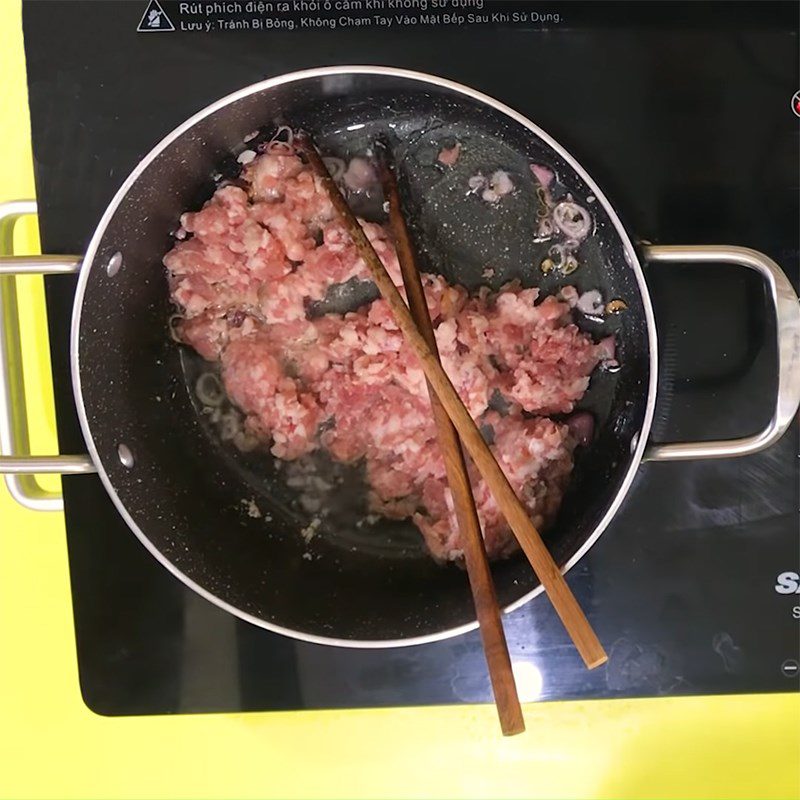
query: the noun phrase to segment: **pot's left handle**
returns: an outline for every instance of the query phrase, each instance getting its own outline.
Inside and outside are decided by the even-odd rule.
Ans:
[[[36,201],[15,201],[0,204],[0,317],[0,474],[4,474],[10,494],[20,503],[29,509],[57,511],[64,509],[61,494],[43,490],[35,481],[35,474],[70,474],[96,472],[95,466],[88,455],[33,456],[28,454],[28,431],[21,361],[22,356],[19,332],[15,276],[21,274],[75,274],[80,268],[82,259],[77,256],[13,256],[13,231],[17,220],[22,216],[36,213]]]

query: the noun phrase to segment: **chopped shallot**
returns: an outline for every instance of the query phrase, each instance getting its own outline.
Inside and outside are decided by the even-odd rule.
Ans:
[[[553,210],[553,219],[559,230],[572,239],[582,241],[590,232],[592,225],[592,219],[587,210],[572,201],[564,201],[557,204]]]
[[[508,173],[503,170],[497,170],[492,175],[490,179],[490,184],[492,188],[499,196],[503,196],[513,191],[514,185]]]
[[[579,311],[586,315],[597,316],[603,315],[605,309],[603,299],[601,293],[597,290],[590,290],[580,295],[577,301],[576,305]]]
[[[441,149],[437,159],[439,163],[445,166],[453,166],[459,160],[461,149],[461,142],[456,142],[453,146],[448,148],[446,147]]]
[[[532,173],[543,189],[547,190],[554,179],[554,175],[553,171],[543,165],[531,164],[530,167]]]
[[[344,174],[343,179],[346,187],[352,191],[364,191],[377,184],[378,181],[375,169],[368,159],[360,157],[354,157],[350,161]]]
[[[477,191],[482,190],[481,197],[485,202],[493,204],[498,202],[502,197],[512,192],[515,187],[508,173],[503,170],[497,170],[488,178],[481,173],[477,173],[468,180],[469,188],[473,191]]]
[[[476,175],[471,176],[468,180],[468,185],[471,190],[474,191],[480,190],[486,186],[488,182],[485,176],[481,173],[477,173]]]

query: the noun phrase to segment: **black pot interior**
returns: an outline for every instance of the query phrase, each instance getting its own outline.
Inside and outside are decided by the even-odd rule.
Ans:
[[[480,274],[491,265],[495,288],[513,277],[549,293],[566,283],[601,290],[605,298],[624,298],[629,310],[602,323],[578,322],[597,336],[616,331],[620,372],[596,374],[582,404],[596,416],[595,441],[576,453],[576,467],[559,519],[545,537],[556,561],[563,566],[586,542],[616,497],[630,466],[634,439],[643,425],[649,376],[648,333],[639,288],[618,235],[599,199],[591,206],[598,228],[580,252],[582,266],[568,278],[544,277],[537,267],[547,246],[533,243],[535,190],[528,166],[531,160],[553,166],[562,185],[584,202],[591,191],[568,164],[525,126],[470,97],[436,85],[394,76],[351,74],[306,78],[251,94],[211,113],[171,143],[144,169],[109,221],[92,263],[81,312],[79,343],[80,381],[90,430],[102,465],[133,524],[174,567],[217,598],[256,618],[301,634],[352,640],[397,640],[439,633],[475,619],[465,573],[459,567],[437,565],[422,551],[421,538],[410,523],[354,524],[362,497],[357,488],[327,498],[337,508],[308,545],[300,533],[312,518],[267,453],[243,455],[224,444],[196,413],[193,383],[204,364],[168,336],[169,301],[162,259],[182,211],[199,207],[213,193],[212,173],[231,169],[245,136],[257,128],[284,123],[308,128],[329,155],[351,155],[365,150],[380,132],[393,136],[402,169],[404,196],[425,266],[471,288],[487,281]],[[492,566],[500,602],[508,606],[539,584],[526,561],[518,556]],[[507,169],[518,189],[494,210],[463,190],[470,173]],[[466,145],[456,169],[445,172],[434,165],[439,146],[457,139]],[[111,278],[104,267],[117,250],[123,255],[123,267]],[[132,469],[121,465],[117,448],[124,442],[136,459]]]

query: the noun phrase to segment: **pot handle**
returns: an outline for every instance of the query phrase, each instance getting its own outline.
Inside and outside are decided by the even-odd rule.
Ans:
[[[50,473],[63,474],[88,473],[97,471],[88,455],[33,456],[25,454],[28,449],[28,430],[23,377],[21,371],[21,352],[15,278],[17,274],[74,274],[80,269],[82,258],[75,256],[13,256],[13,231],[17,220],[22,216],[36,213],[36,201],[14,201],[0,204],[0,253],[5,257],[0,257],[0,474],[4,474],[10,495],[22,505],[32,510],[60,511],[64,508],[61,493],[43,491],[35,481],[34,475]]]
[[[674,461],[742,456],[758,452],[776,442],[787,429],[800,405],[800,307],[796,293],[782,269],[766,255],[748,248],[722,245],[673,246],[647,245],[642,249],[645,261],[652,263],[727,263],[756,270],[766,283],[775,314],[778,352],[778,386],[772,418],[764,429],[753,435],[736,439],[703,442],[652,444],[647,447],[643,459],[653,461]]]

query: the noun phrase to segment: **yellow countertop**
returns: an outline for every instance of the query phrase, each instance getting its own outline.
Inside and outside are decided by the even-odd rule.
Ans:
[[[788,695],[529,704],[525,709],[527,733],[509,740],[500,738],[492,706],[333,712],[232,714],[104,719],[85,708],[79,691],[63,519],[60,514],[32,513],[16,505],[0,482],[0,798],[444,797],[800,798],[800,696]],[[0,0],[0,127],[4,169],[0,173],[0,201],[34,195],[19,0]],[[33,279],[19,282],[29,400],[32,415],[41,422],[33,430],[34,446],[42,452],[55,449],[41,282]]]

